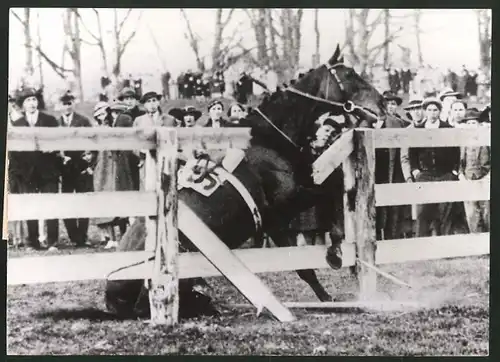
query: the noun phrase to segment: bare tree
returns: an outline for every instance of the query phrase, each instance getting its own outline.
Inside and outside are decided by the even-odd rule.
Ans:
[[[490,73],[491,63],[491,9],[479,9],[475,11],[477,20],[478,28],[479,53],[480,59],[480,66],[481,70],[488,74]]]
[[[212,67],[215,69],[220,64],[224,63],[224,58],[228,49],[227,49],[230,45],[228,44],[223,50],[223,44],[224,40],[223,35],[225,29],[229,23],[233,15],[234,9],[230,9],[227,14],[223,21],[223,9],[219,7],[216,11],[215,28],[215,32],[214,43],[212,49]],[[234,31],[234,36],[236,33]]]
[[[391,30],[381,43],[373,45],[372,36],[376,30],[382,23],[384,11],[379,9],[377,13],[370,9],[348,9],[346,16],[346,46],[351,64],[359,68],[360,73],[368,75],[371,71],[371,66],[375,64],[380,54],[384,48],[398,37],[403,29],[403,26]]]
[[[91,31],[87,26],[80,13],[78,11],[78,17],[83,28],[91,37],[94,41],[88,41],[82,38],[81,41],[86,44],[93,46],[97,46],[99,48],[101,56],[101,61],[102,63],[101,68],[104,74],[109,78],[108,62],[107,55],[104,44],[104,37],[101,19],[99,11],[95,8],[91,8],[95,16],[97,24],[97,34]]]
[[[424,60],[423,62],[423,57],[421,45],[421,40],[420,36],[422,32],[421,29],[420,25],[421,13],[421,9],[414,9],[413,13],[414,25],[414,31],[416,38],[417,48],[418,60],[419,66],[423,66]]]
[[[69,56],[72,62],[72,68],[71,72],[75,80],[77,93],[80,99],[83,99],[82,69],[81,64],[81,42],[79,12],[77,8],[68,8],[65,13],[64,20],[64,24],[65,42],[64,47],[65,51]]]
[[[388,39],[390,35],[390,18],[391,14],[389,9],[385,9],[383,10],[384,16],[384,39]],[[384,46],[384,67],[386,70],[389,66],[390,60],[390,44],[388,41]]]
[[[124,29],[128,19],[129,20],[132,13],[133,9],[128,9],[124,17],[119,21],[118,11],[115,7],[113,15],[113,28],[114,52],[114,64],[112,70],[113,75],[117,78],[121,75],[121,64],[122,58],[128,46],[136,34],[139,23],[142,16],[142,12],[140,12],[136,22],[135,26],[128,36],[124,37]]]
[[[27,75],[32,76],[34,72],[33,59],[33,52],[32,39],[30,27],[31,23],[31,13],[30,8],[24,8],[22,17],[12,10],[11,12],[14,16],[21,24],[23,28],[24,37],[25,57],[25,71]]]
[[[191,26],[191,23],[184,9],[179,9],[186,23],[187,31],[185,34],[185,38],[189,41],[191,47],[195,55],[198,69],[199,71],[204,72],[205,70],[205,65],[204,58],[200,55],[199,43],[200,39],[198,35],[194,32]]]
[[[316,42],[316,47],[315,52],[312,63],[313,67],[317,67],[319,65],[320,59],[320,36],[319,25],[318,12],[318,8],[314,9],[314,27]]]

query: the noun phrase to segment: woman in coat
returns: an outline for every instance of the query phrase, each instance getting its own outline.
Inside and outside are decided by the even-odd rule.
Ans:
[[[248,113],[246,108],[244,105],[237,103],[233,103],[229,108],[227,114],[229,119],[229,123],[234,124],[239,124],[240,120],[245,118],[246,117]]]
[[[187,106],[183,108],[174,108],[169,111],[169,115],[175,118],[178,122],[177,127],[186,127],[188,128],[197,126],[196,121],[201,117],[202,113],[192,106]]]
[[[224,106],[223,104],[220,100],[216,100],[211,102],[208,106],[209,117],[208,121],[205,126],[208,127],[218,128],[223,127],[227,124],[227,119],[226,121],[223,117]]]
[[[94,184],[94,190],[97,192],[131,191],[135,189],[133,180],[131,174],[129,159],[131,151],[116,151],[107,150],[99,152],[97,158],[96,165],[93,176]],[[94,109],[94,118],[100,127],[132,127],[132,117],[122,113],[127,109],[126,105],[119,102],[109,105],[104,102],[99,102]],[[119,226],[121,235],[125,233],[128,222],[127,218],[118,217],[98,218],[96,222],[103,233],[103,241],[107,242],[106,248],[111,248],[117,246],[114,230],[114,226]]]

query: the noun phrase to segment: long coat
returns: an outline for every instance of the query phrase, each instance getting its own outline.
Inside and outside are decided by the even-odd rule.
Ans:
[[[108,192],[119,191],[131,191],[136,189],[132,177],[130,166],[130,155],[132,151],[114,151],[106,150],[98,153],[96,167],[94,173],[94,190],[97,192],[110,191]],[[113,124],[113,127],[132,127],[132,118],[125,114],[120,114]],[[100,218],[95,221],[99,224],[110,223],[116,218]]]
[[[409,231],[411,223],[411,206],[407,205],[399,205],[395,206],[377,207],[376,216],[377,232],[379,240],[382,238],[382,230],[383,230],[385,239],[403,238],[405,231]],[[394,183],[404,183],[405,179],[403,173],[400,160],[400,149],[392,148],[390,149],[376,149],[375,154],[376,161],[375,174],[375,180],[376,184]],[[409,124],[399,116],[387,116],[381,129],[396,128],[405,128]]]

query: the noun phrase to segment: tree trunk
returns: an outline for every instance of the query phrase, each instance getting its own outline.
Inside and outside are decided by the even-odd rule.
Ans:
[[[73,22],[72,45],[73,49],[72,51],[73,67],[73,71],[80,101],[83,101],[84,97],[83,88],[82,78],[81,57],[81,36],[80,32],[78,10],[77,8],[72,8],[72,24]]]
[[[42,57],[40,53],[38,51],[38,62],[39,74],[40,86],[43,87],[44,85],[43,69],[42,62]],[[37,41],[40,46],[41,46],[41,41],[40,22],[40,15],[38,10],[37,15]]]
[[[25,70],[28,75],[32,76],[34,72],[33,59],[32,41],[30,29],[30,8],[24,8],[24,20],[25,22],[24,27],[25,49],[25,57],[26,55],[25,64]]]
[[[113,67],[112,72],[117,81],[121,73],[121,69],[120,38],[118,20],[118,15],[116,7],[113,12],[114,16],[114,27],[113,25],[114,31],[113,31],[115,46],[115,53],[114,51],[115,59],[115,63]]]
[[[266,12],[270,10],[268,9],[261,8],[256,10],[257,14],[256,22],[254,28],[255,35],[257,43],[257,60],[260,65],[269,65],[269,59],[267,55],[266,38]]]
[[[315,68],[319,66],[320,60],[320,33],[319,29],[318,12],[318,8],[314,9],[314,29],[315,33],[316,45],[315,54],[313,60],[313,67]]]
[[[280,60],[278,53],[278,48],[276,40],[276,35],[277,37],[275,26],[273,22],[272,13],[273,9],[267,9],[266,13],[266,17],[267,27],[269,30],[269,46],[271,53],[270,62],[269,64],[270,66],[272,61],[272,67],[274,71],[278,71],[278,64]]]
[[[223,9],[219,7],[216,11],[215,31],[214,44],[212,50],[212,69],[215,69],[222,59],[220,59],[221,55],[222,39],[223,32],[222,15]]]
[[[490,72],[491,62],[491,31],[490,33],[491,16],[489,10],[486,9],[476,10],[476,13],[478,25],[479,54],[480,58],[480,66],[481,70],[487,74],[491,73]]]
[[[388,40],[390,36],[390,11],[389,9],[385,9],[383,10],[384,14],[384,40]],[[390,42],[387,41],[384,46],[384,67],[385,69],[389,68],[390,56],[390,51],[389,46],[390,48]]]
[[[415,9],[414,12],[414,29],[416,38],[417,46],[418,62],[420,67],[422,67],[424,62],[423,60],[423,56],[422,52],[420,35],[421,33],[420,24],[421,10],[419,9]]]

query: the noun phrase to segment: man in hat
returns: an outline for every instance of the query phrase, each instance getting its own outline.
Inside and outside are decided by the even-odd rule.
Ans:
[[[458,179],[458,170],[460,155],[460,147],[429,147],[427,148],[402,148],[401,155],[402,171],[407,182],[424,182],[447,181],[454,181]],[[462,227],[463,223],[460,219],[454,216],[460,215],[460,203],[451,203],[446,203],[417,205],[417,222],[416,229],[417,237],[421,237],[432,236],[433,229],[438,235],[450,235],[455,228]],[[426,98],[422,105],[425,117],[423,122],[419,124],[414,124],[413,127],[423,129],[452,128],[449,124],[440,120],[439,115],[442,110],[442,104],[437,98]]]
[[[62,175],[61,179],[62,183],[61,188],[63,193],[93,192],[93,169],[96,160],[97,152],[83,151],[66,151],[62,153],[63,159]],[[92,127],[91,121],[86,117],[74,111],[74,104],[75,98],[71,92],[65,92],[60,98],[62,113],[60,119],[60,123],[62,127]],[[87,237],[89,222],[89,218],[82,218],[78,219],[63,219],[70,241],[78,247],[88,246]]]
[[[481,146],[477,147],[461,147],[459,175],[459,180],[482,180],[490,177],[491,169],[491,146]],[[470,232],[475,233],[490,232],[490,201],[469,201],[464,203],[465,211],[467,216],[467,220]],[[480,124],[481,112],[476,110],[468,109],[463,122],[466,128],[477,128]],[[482,121],[486,121],[484,118]]]
[[[142,128],[163,126],[170,127],[175,127],[175,120],[170,115],[163,114],[160,105],[160,101],[163,96],[155,91],[148,91],[141,98],[140,102],[146,110],[145,114],[136,118],[133,124],[134,127],[142,127]]]
[[[61,168],[61,159],[58,152],[46,151],[31,151],[27,152],[10,152],[9,159],[9,178],[16,184],[16,188],[9,191],[13,193],[58,193],[60,172]],[[30,88],[19,90],[16,96],[17,105],[23,110],[24,115],[12,123],[12,127],[59,127],[59,122],[54,117],[38,110],[38,105],[37,90]],[[26,244],[28,248],[41,249],[39,238],[39,225],[38,220],[28,220],[28,237]],[[59,236],[58,219],[47,220],[47,242],[49,247],[49,251],[57,250],[56,246]]]
[[[406,112],[406,116],[408,120],[409,120],[411,124],[419,124],[423,121],[424,115],[422,107],[423,101],[423,99],[419,97],[414,97],[416,98],[411,99],[408,104],[404,109]]]
[[[405,231],[405,222],[407,217],[409,218],[410,212],[407,206],[399,206],[377,207],[376,220],[377,238],[380,240],[390,238],[388,239],[400,238],[404,236]],[[375,179],[377,184],[405,182],[401,168],[400,157],[400,150],[393,148],[377,149],[375,154],[376,160]],[[383,95],[387,105],[387,115],[377,123],[376,127],[381,129],[398,128],[404,128],[408,126],[408,122],[402,119],[397,112],[397,108],[401,105],[402,99],[390,91],[385,91]]]
[[[127,109],[124,113],[131,117],[132,121],[131,126],[136,118],[145,114],[145,112],[139,108],[138,103],[139,98],[135,91],[129,87],[122,89],[117,99],[127,105]],[[139,166],[141,162],[139,158],[134,153],[130,152],[129,156],[130,168],[136,191],[140,189]]]
[[[442,105],[442,110],[440,115],[440,119],[443,121],[447,121],[451,107],[451,106],[456,100],[461,99],[462,99],[462,95],[458,92],[454,91],[450,88],[445,88],[439,95],[439,100],[441,101]]]

